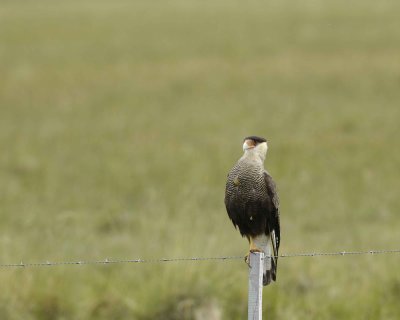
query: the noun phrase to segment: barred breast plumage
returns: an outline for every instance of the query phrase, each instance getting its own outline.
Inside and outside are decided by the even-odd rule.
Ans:
[[[234,225],[238,227],[241,234],[244,235],[248,234],[255,236],[266,232],[266,214],[265,210],[268,210],[268,203],[269,197],[267,192],[267,188],[264,177],[264,169],[262,164],[249,161],[248,159],[241,159],[232,169],[228,175],[226,186],[226,190],[225,203],[227,207],[228,214]]]

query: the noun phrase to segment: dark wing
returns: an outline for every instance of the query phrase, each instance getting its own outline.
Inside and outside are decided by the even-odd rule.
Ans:
[[[268,195],[271,200],[272,209],[270,214],[267,219],[268,228],[271,235],[272,245],[273,245],[274,255],[277,257],[280,243],[280,228],[279,205],[279,198],[276,190],[276,186],[270,175],[265,170],[264,177],[267,188]]]

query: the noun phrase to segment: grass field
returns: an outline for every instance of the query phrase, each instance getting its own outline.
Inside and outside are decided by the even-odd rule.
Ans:
[[[399,249],[400,237],[400,128],[400,5],[398,1],[225,1],[162,0],[146,1],[0,1],[0,263],[104,259],[244,255],[248,247],[227,218],[223,202],[226,173],[240,156],[243,136],[257,134],[270,140],[266,166],[276,181],[281,199],[282,253],[382,249]],[[0,269],[0,319],[197,319],[245,319],[247,315],[247,267],[242,260],[146,264],[131,264],[100,266],[62,266],[51,268]],[[264,313],[266,319],[398,319],[400,315],[400,255],[340,257],[290,258],[280,260],[277,283],[264,289]]]

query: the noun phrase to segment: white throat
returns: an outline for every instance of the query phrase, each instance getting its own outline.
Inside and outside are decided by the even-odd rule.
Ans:
[[[266,142],[262,142],[255,146],[248,146],[245,142],[243,146],[244,153],[244,157],[253,157],[260,160],[262,162],[266,161],[265,160],[268,149],[268,146]]]

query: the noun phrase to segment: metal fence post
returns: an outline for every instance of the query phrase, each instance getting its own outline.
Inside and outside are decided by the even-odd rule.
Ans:
[[[248,300],[248,320],[262,320],[262,300],[263,278],[263,271],[264,257],[264,253],[261,252],[249,253],[250,262],[249,275]]]

